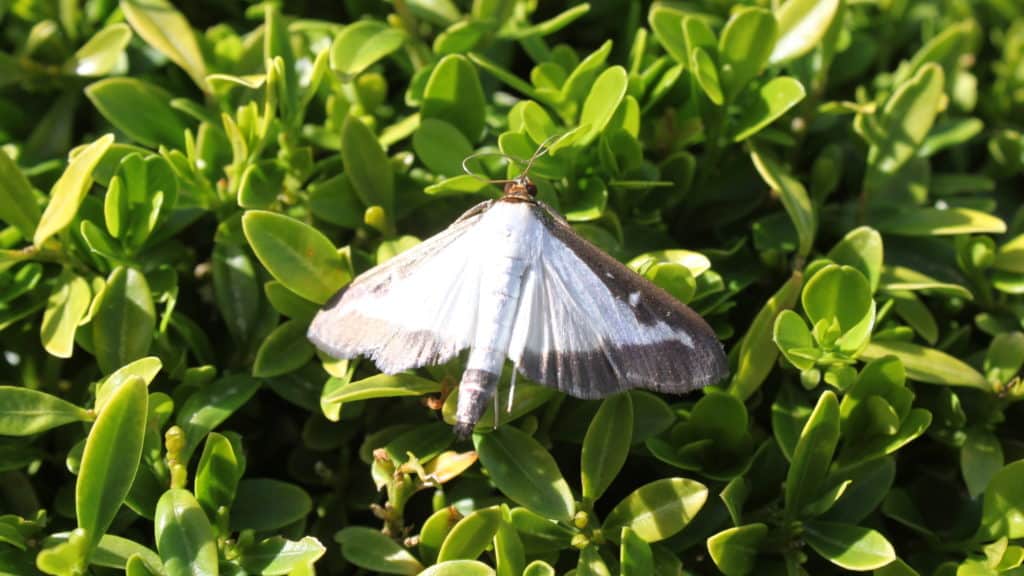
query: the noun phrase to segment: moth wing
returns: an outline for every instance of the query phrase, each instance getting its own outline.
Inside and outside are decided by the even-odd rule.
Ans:
[[[382,372],[394,373],[429,364],[442,364],[470,345],[475,330],[479,297],[480,268],[485,257],[475,226],[492,203],[485,202],[473,208],[445,230],[359,276],[327,302],[312,321],[306,336],[320,349],[336,358],[370,357]]]
[[[549,233],[543,236],[539,259],[525,277],[508,355],[524,376],[579,398],[598,398],[632,388],[645,388],[661,392],[682,393],[716,382],[725,376],[729,368],[721,345],[709,325],[688,307],[574,233],[568,224],[540,206],[536,211]]]

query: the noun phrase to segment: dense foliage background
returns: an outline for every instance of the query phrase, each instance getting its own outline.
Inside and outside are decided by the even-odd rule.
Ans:
[[[532,0],[418,0],[270,3],[127,0],[0,0],[0,574],[502,574],[825,574],[872,570],[886,576],[1023,574],[1024,546],[1024,209],[1024,5],[1015,0],[828,0],[557,3]],[[542,195],[588,238],[705,315],[727,346],[733,375],[718,387],[680,399],[638,391],[598,401],[579,401],[530,383],[518,384],[512,414],[486,415],[471,443],[450,434],[460,362],[396,376],[380,376],[369,362],[340,362],[318,355],[303,336],[315,309],[359,272],[436,232],[497,188],[461,173],[460,160],[484,149],[525,158],[552,135],[559,135],[532,172]],[[499,178],[522,168],[491,156],[473,169]]]

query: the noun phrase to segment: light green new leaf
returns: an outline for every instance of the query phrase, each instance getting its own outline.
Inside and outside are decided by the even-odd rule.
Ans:
[[[475,434],[473,438],[480,461],[488,471],[493,482],[511,500],[549,518],[567,522],[571,519],[575,509],[573,496],[554,459],[533,437],[511,426],[504,426],[488,434]]]
[[[453,560],[434,565],[419,573],[419,576],[495,576],[494,570],[486,564],[475,560]]]
[[[120,5],[122,12],[135,31],[151,46],[181,67],[204,92],[209,90],[206,81],[207,72],[204,59],[192,27],[180,12],[168,0],[121,0]]]
[[[990,481],[984,495],[982,518],[979,534],[984,542],[1002,537],[1016,539],[1024,537],[1024,484],[1020,480],[1024,474],[1024,460],[1018,460],[1007,465],[994,475]]]
[[[96,420],[86,440],[79,469],[75,495],[76,511],[79,527],[85,530],[91,548],[97,544],[110,525],[129,492],[141,459],[148,409],[147,385],[139,378],[131,378],[114,392],[103,411]]]
[[[983,211],[960,207],[941,208],[923,207],[914,207],[903,209],[881,209],[872,213],[870,219],[875,228],[884,233],[900,236],[943,236],[969,234],[1001,234],[1007,232],[1006,224],[1001,218]]]
[[[103,76],[109,74],[115,70],[121,62],[126,62],[125,50],[132,37],[131,29],[125,23],[116,23],[108,26],[98,32],[76,51],[74,55],[64,65],[65,69],[80,76],[89,77]]]
[[[39,391],[17,386],[0,386],[0,436],[27,436],[39,433],[71,422],[92,420],[93,416],[90,412],[55,396]]]
[[[217,545],[212,527],[209,521],[193,495],[185,489],[170,489],[163,494],[158,503],[154,520],[156,545],[168,576],[217,576],[219,572]]]
[[[761,549],[761,544],[769,533],[768,525],[756,523],[731,528],[721,531],[707,540],[707,548],[715,564],[722,573],[727,576],[744,576],[751,573],[756,566],[756,561]]]
[[[590,125],[590,131],[577,142],[581,146],[585,146],[601,135],[617,110],[625,95],[628,84],[627,71],[620,66],[612,66],[600,74],[583,104],[578,125]]]
[[[68,166],[52,188],[49,202],[34,232],[33,243],[40,248],[50,237],[64,230],[73,220],[92,182],[93,171],[115,140],[113,134],[106,134],[78,151],[72,158]]]
[[[250,573],[266,576],[282,576],[291,574],[293,570],[313,563],[326,552],[326,548],[315,538],[311,536],[307,536],[298,541],[287,540],[280,536],[275,536],[252,545],[240,549],[238,563]]]
[[[651,543],[666,539],[682,530],[696,515],[706,502],[708,491],[706,486],[698,482],[683,478],[664,478],[647,484],[637,489],[617,504],[605,519],[602,529],[607,537],[614,541],[618,541],[624,527],[629,527],[644,541]]]
[[[726,98],[731,101],[753,79],[760,73],[767,62],[776,40],[778,29],[775,18],[770,11],[760,8],[743,7],[736,10],[723,29],[719,40],[718,53],[722,84]]]
[[[990,390],[990,385],[982,374],[966,363],[937,349],[925,347],[911,342],[893,341],[877,341],[869,343],[860,355],[863,360],[874,360],[889,355],[894,355],[902,361],[906,369],[907,377],[920,382],[950,386],[963,386],[977,388],[986,391]]]
[[[396,375],[379,374],[344,385],[333,393],[323,398],[322,402],[329,404],[351,402],[376,398],[411,396],[418,396],[436,393],[441,390],[441,384],[412,374],[401,373]]]
[[[405,43],[406,35],[401,31],[376,20],[367,19],[347,25],[336,37],[331,47],[330,56],[330,68],[343,76],[355,76],[378,61],[399,49]]]
[[[820,44],[837,13],[840,5],[840,0],[788,0],[775,11],[779,32],[769,59],[770,64],[776,65],[798,58],[809,52]]]
[[[162,363],[160,359],[154,356],[148,356],[122,366],[96,385],[95,410],[101,413],[109,399],[115,391],[132,377],[139,377],[148,386],[153,380],[162,368]]]
[[[441,547],[437,558],[438,562],[463,559],[472,560],[480,556],[490,544],[497,533],[502,522],[502,512],[500,507],[494,506],[473,512],[458,522],[447,535]]]
[[[244,214],[242,222],[245,235],[260,261],[274,277],[286,287],[306,299],[318,303],[324,303],[351,279],[341,259],[330,240],[315,228],[282,214],[263,211],[249,211]]]
[[[223,507],[230,508],[235,496],[237,485],[243,472],[244,462],[239,462],[239,455],[235,453],[235,448],[227,437],[215,432],[210,432],[207,436],[196,472],[195,481],[195,494],[198,502],[210,518],[215,518],[219,509]]]
[[[73,352],[75,332],[91,304],[92,292],[87,280],[66,270],[58,278],[50,294],[40,327],[40,334],[42,343],[47,352],[54,356],[62,358],[70,358]]]

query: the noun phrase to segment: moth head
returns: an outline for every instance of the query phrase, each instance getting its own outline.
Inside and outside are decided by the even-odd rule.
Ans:
[[[513,198],[525,200],[531,200],[536,198],[537,194],[537,187],[527,176],[522,175],[514,179],[507,181],[504,188],[504,197],[509,198]]]

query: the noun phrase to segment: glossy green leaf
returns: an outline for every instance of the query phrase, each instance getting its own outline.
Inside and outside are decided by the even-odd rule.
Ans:
[[[79,324],[85,315],[91,303],[92,293],[88,282],[83,278],[65,270],[58,278],[49,297],[40,328],[43,346],[49,354],[62,358],[70,358],[74,347],[74,336]]]
[[[32,238],[41,217],[41,213],[32,190],[32,186],[23,172],[5,151],[0,150],[0,219],[16,227],[20,230],[23,237]]]
[[[590,132],[579,141],[580,146],[586,146],[599,136],[603,132],[617,110],[625,95],[628,82],[626,70],[620,66],[611,66],[598,76],[593,85],[591,90],[583,104],[579,120],[579,125],[590,125]]]
[[[126,24],[116,23],[106,27],[95,34],[83,45],[76,52],[64,65],[66,69],[80,76],[92,77],[101,76],[111,73],[121,64],[127,60],[124,50],[130,41],[132,36],[131,30]]]
[[[818,497],[830,465],[839,440],[839,405],[834,392],[826,391],[819,399],[815,408],[803,428],[793,454],[792,463],[786,476],[785,489],[785,503],[786,513],[789,518],[796,518],[803,508]]]
[[[332,243],[319,231],[299,221],[280,214],[261,211],[248,211],[243,217],[242,222],[245,235],[260,261],[274,277],[286,287],[306,299],[316,303],[324,303],[351,279]]]
[[[751,156],[755,166],[763,179],[776,191],[797,231],[799,239],[798,255],[805,257],[809,254],[813,244],[817,230],[817,216],[806,190],[803,185],[782,166],[769,156],[754,151]]]
[[[76,514],[80,528],[85,530],[91,548],[95,546],[109,527],[129,492],[141,459],[145,430],[148,400],[146,385],[140,378],[131,378],[115,391],[94,424],[87,437],[75,488]]]
[[[745,88],[749,82],[759,74],[767,62],[775,43],[778,32],[775,18],[770,11],[759,8],[744,8],[734,11],[721,33],[718,50],[722,84],[727,99],[731,100]]]
[[[459,129],[469,142],[475,142],[479,139],[484,127],[485,111],[486,102],[480,80],[475,68],[468,59],[460,55],[447,55],[435,67],[428,80],[424,90],[421,114],[424,119],[433,118],[445,121]]]
[[[215,576],[219,573],[217,546],[212,528],[195,497],[188,490],[178,489],[170,489],[163,494],[157,506],[154,522],[157,548],[168,576],[193,576],[199,574]]]
[[[840,4],[840,0],[786,0],[775,12],[779,33],[769,59],[770,64],[780,64],[801,57],[820,45],[838,11]]]
[[[803,284],[803,274],[795,271],[775,294],[768,299],[757,314],[740,343],[736,370],[729,386],[729,391],[742,399],[746,399],[758,389],[767,377],[774,366],[779,351],[778,347],[772,345],[773,331],[776,319],[782,312],[795,306]]]
[[[597,546],[592,544],[585,547],[580,553],[575,574],[578,576],[613,576],[604,560],[602,559]]]
[[[494,576],[495,572],[491,567],[481,562],[473,560],[453,560],[431,566],[418,574],[421,576]]]
[[[876,230],[866,226],[862,226],[852,230],[845,235],[841,241],[835,244],[828,254],[828,258],[837,264],[852,266],[862,273],[868,280],[872,290],[876,290],[880,279],[883,261],[883,244],[881,236]]]
[[[218,308],[232,337],[239,343],[246,343],[256,330],[261,312],[261,305],[256,267],[250,254],[244,247],[231,242],[215,242],[211,259],[214,294]]]
[[[462,161],[473,153],[473,147],[469,140],[454,126],[445,121],[432,118],[427,118],[422,120],[417,130],[413,136],[412,146],[418,158],[429,169],[438,174],[448,176],[456,176],[463,174]]]
[[[475,559],[483,553],[497,533],[502,522],[502,510],[498,507],[491,507],[475,511],[461,520],[451,529],[440,548],[437,560],[441,562],[463,559],[471,560]]]
[[[192,28],[182,14],[167,0],[121,0],[120,7],[126,19],[138,35],[151,46],[182,68],[192,79],[200,89],[207,91],[206,77],[207,73],[206,64]]]
[[[445,507],[436,511],[423,523],[419,533],[418,554],[423,561],[429,564],[435,563],[439,552],[443,543],[452,529],[462,517],[453,507]]]
[[[317,305],[299,296],[276,281],[271,281],[264,284],[264,292],[268,300],[275,310],[287,317],[306,322],[310,321],[320,309]]]
[[[421,574],[424,568],[415,557],[389,537],[376,530],[359,526],[351,526],[343,529],[335,535],[335,539],[341,546],[342,555],[351,563],[362,568],[378,573],[408,575]]]
[[[987,539],[995,539],[1001,537],[1012,539],[1024,537],[1024,484],[1020,483],[1021,474],[1024,474],[1024,460],[1018,460],[1005,466],[992,477],[984,494],[981,524],[979,534]]]
[[[183,147],[185,124],[169,105],[171,94],[156,86],[134,78],[107,78],[91,84],[85,89],[85,93],[93,104],[109,122],[141,145],[154,148],[160,145]]]
[[[313,505],[309,494],[297,485],[273,479],[255,478],[243,478],[238,484],[233,505],[231,509],[231,527],[233,531],[250,529],[260,531],[279,529],[300,520],[310,513]]]
[[[506,506],[502,506],[503,519],[494,538],[493,545],[497,576],[522,576],[526,565],[526,555],[523,543],[517,530],[510,520],[510,512]]]
[[[921,382],[950,386],[965,386],[988,390],[990,386],[982,374],[964,362],[937,349],[925,347],[911,342],[891,341],[878,341],[869,343],[860,355],[863,359],[872,360],[891,355],[898,357],[906,368],[908,378]]]
[[[683,478],[665,478],[647,484],[637,489],[617,504],[605,519],[602,529],[607,537],[615,541],[619,540],[623,527],[629,527],[642,539],[650,544],[670,537],[685,528],[703,506],[707,498],[708,490],[702,483]]]
[[[357,195],[365,206],[381,206],[389,215],[394,208],[394,174],[383,148],[371,130],[354,115],[348,115],[342,128],[342,158],[346,173]]]
[[[111,373],[126,364],[146,356],[150,348],[156,323],[156,313],[148,282],[143,274],[134,268],[117,267],[110,275],[101,293],[96,297],[95,310],[91,324],[93,344],[97,361],[104,373]]]
[[[754,523],[723,530],[707,540],[708,551],[719,570],[726,576],[743,576],[753,573],[761,548],[762,544],[769,533],[769,527],[761,523]]]
[[[399,374],[393,375],[379,374],[347,384],[322,400],[327,403],[343,403],[378,398],[383,398],[407,396],[418,396],[435,393],[441,391],[441,385],[436,382],[410,374]]]
[[[327,550],[315,537],[307,536],[298,541],[287,540],[279,536],[275,536],[241,549],[238,561],[241,566],[251,573],[267,576],[282,576],[290,574],[294,570],[306,565],[310,565],[321,557]]]
[[[988,213],[968,208],[943,208],[916,207],[914,208],[881,210],[871,215],[871,224],[883,233],[901,236],[942,236],[966,234],[1001,234],[1006,232],[1006,223],[998,217]]]
[[[571,520],[575,508],[572,494],[553,457],[531,436],[511,426],[504,426],[488,434],[474,434],[473,439],[480,461],[489,472],[493,483],[511,500],[549,518],[565,521]]]
[[[243,471],[239,458],[228,438],[215,432],[207,434],[203,450],[196,470],[195,483],[195,497],[209,518],[216,518],[220,507],[230,508],[235,496],[237,486]]]
[[[723,105],[725,97],[721,85],[718,68],[714,60],[704,48],[698,46],[692,49],[691,56],[693,70],[692,71],[705,94],[712,103],[719,106]]]
[[[542,560],[535,560],[526,566],[523,572],[523,576],[555,576],[556,574],[554,568]]]
[[[210,383],[188,397],[177,412],[175,421],[185,432],[186,446],[182,453],[185,461],[208,433],[214,429],[249,400],[260,387],[260,382],[246,375],[231,375]]]
[[[390,27],[378,21],[368,19],[349,24],[335,38],[330,51],[330,66],[332,70],[346,76],[356,76],[375,63],[399,49],[406,42],[406,36],[402,31]]]
[[[971,498],[975,498],[984,493],[990,481],[1004,467],[1004,459],[1003,450],[998,437],[994,434],[986,430],[974,428],[967,431],[966,437],[960,451],[960,468]]]
[[[806,353],[814,349],[814,341],[810,329],[802,317],[792,310],[783,310],[776,319],[774,326],[772,339],[789,362],[798,369],[802,371],[808,370],[814,367],[816,359]]]
[[[648,22],[655,36],[666,52],[674,58],[678,63],[689,64],[686,42],[683,32],[682,23],[684,12],[668,4],[655,3],[651,8],[648,17]]]
[[[896,559],[896,553],[892,546],[882,534],[872,529],[844,524],[815,521],[805,524],[804,537],[809,546],[830,562],[848,570],[865,571],[883,567]]]
[[[756,134],[781,117],[806,97],[806,91],[803,85],[796,79],[786,76],[780,76],[770,80],[752,91],[746,93],[739,98],[741,112],[730,128],[734,142],[741,142]]]
[[[300,368],[312,359],[314,355],[313,345],[304,337],[309,324],[302,320],[287,320],[272,331],[264,340],[257,351],[252,370],[252,376],[260,378],[267,378],[288,373]]]
[[[109,399],[115,391],[132,377],[138,377],[148,386],[153,380],[162,368],[162,363],[160,359],[151,355],[129,363],[119,368],[96,385],[95,410],[101,412]]]
[[[628,394],[618,394],[604,400],[590,424],[582,446],[581,465],[582,494],[584,499],[590,501],[598,500],[622,469],[628,455],[631,443],[634,414],[632,401]]]
[[[0,386],[0,436],[28,436],[76,421],[90,421],[94,416],[88,411],[55,396],[39,391],[17,386]]]
[[[50,200],[39,221],[34,233],[33,242],[36,246],[41,246],[52,236],[62,231],[70,225],[79,209],[92,182],[93,172],[97,165],[114,141],[113,134],[107,134],[94,141],[74,155],[66,169],[51,189]]]

